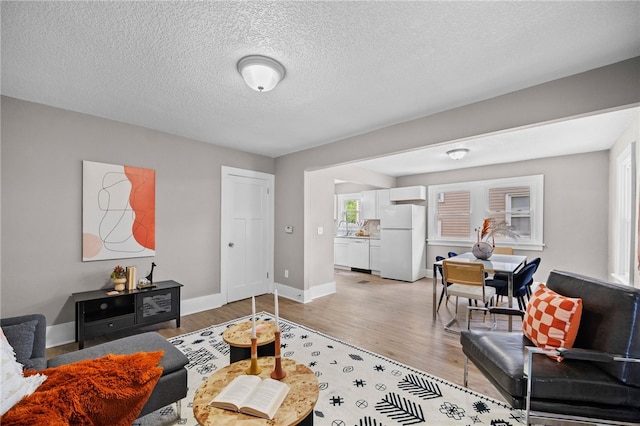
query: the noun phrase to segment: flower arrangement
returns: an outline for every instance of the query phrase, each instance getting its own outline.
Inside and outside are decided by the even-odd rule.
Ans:
[[[519,237],[517,233],[513,231],[513,227],[507,224],[506,220],[499,220],[495,218],[485,218],[481,228],[476,228],[477,238],[478,243],[484,239],[488,242],[489,238],[491,238],[491,243],[494,248],[495,246],[495,236],[502,236],[515,239]]]
[[[113,279],[122,278],[126,278],[126,269],[119,265],[117,265],[113,270],[110,276],[112,280]]]

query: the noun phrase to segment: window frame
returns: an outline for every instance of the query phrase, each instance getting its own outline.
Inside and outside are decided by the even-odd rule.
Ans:
[[[635,142],[624,149],[616,160],[616,209],[613,228],[613,267],[612,278],[617,282],[627,285],[634,285],[634,271],[635,248],[636,242],[635,238],[634,218],[636,217],[635,204],[636,187]]]
[[[466,246],[471,247],[476,241],[476,234],[474,229],[481,226],[485,218],[490,216],[489,203],[489,189],[499,187],[509,187],[526,186],[530,187],[529,200],[529,213],[531,221],[531,238],[519,238],[515,240],[508,238],[496,238],[496,244],[507,244],[521,250],[543,251],[544,245],[543,233],[544,225],[544,175],[525,176],[466,182],[461,182],[428,186],[428,245],[437,246]],[[458,238],[444,238],[439,235],[439,226],[437,221],[439,193],[456,191],[469,191],[471,196],[471,210],[470,214],[471,224],[468,237]]]
[[[361,193],[346,193],[342,194],[337,194],[337,207],[338,211],[337,214],[338,230],[343,230],[345,229],[340,227],[342,221],[346,222],[346,230],[349,232],[354,231],[359,229],[357,224],[360,220],[362,206]],[[345,203],[350,200],[357,201],[356,219],[355,223],[346,221],[346,214]]]

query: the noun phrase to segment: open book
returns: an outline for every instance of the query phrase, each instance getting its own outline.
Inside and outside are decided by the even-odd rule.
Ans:
[[[291,388],[285,383],[269,378],[263,380],[259,376],[253,375],[240,375],[233,379],[209,404],[210,405],[218,408],[225,409],[264,418],[272,419]]]

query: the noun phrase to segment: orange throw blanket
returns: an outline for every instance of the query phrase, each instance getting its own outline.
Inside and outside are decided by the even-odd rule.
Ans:
[[[97,359],[81,361],[37,372],[47,376],[46,380],[33,394],[26,397],[8,411],[0,420],[1,426],[20,425],[92,425],[129,426],[138,416],[162,374],[163,368],[157,365],[163,355],[163,351],[143,352],[127,355],[109,355]],[[36,373],[36,371],[25,372],[25,376]]]

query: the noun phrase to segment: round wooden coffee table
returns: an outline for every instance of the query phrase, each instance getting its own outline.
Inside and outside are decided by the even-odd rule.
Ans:
[[[313,371],[306,366],[288,358],[281,358],[282,369],[288,374],[281,380],[290,386],[290,390],[275,416],[272,420],[264,419],[209,406],[208,404],[221,390],[237,376],[245,373],[250,364],[250,360],[242,360],[229,365],[211,375],[196,391],[194,396],[193,409],[196,420],[203,426],[233,426],[250,422],[251,426],[270,425],[286,426],[293,425],[313,425],[313,409],[319,397],[319,388],[318,381]],[[268,378],[273,369],[275,357],[263,357],[258,359],[258,364],[262,370],[260,374],[261,379]]]
[[[236,324],[226,329],[223,333],[223,339],[230,347],[230,363],[251,358],[251,331],[252,323],[249,321]],[[258,357],[275,355],[275,324],[271,321],[256,321],[257,353]]]

